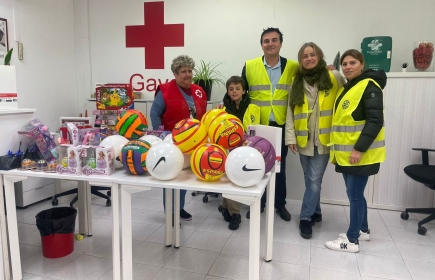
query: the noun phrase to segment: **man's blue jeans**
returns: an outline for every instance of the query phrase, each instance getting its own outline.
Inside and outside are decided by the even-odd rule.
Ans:
[[[365,232],[368,230],[367,209],[367,205],[366,200],[364,196],[364,191],[368,180],[368,176],[360,176],[347,174],[343,173],[343,177],[345,182],[347,194],[349,199],[350,205],[350,224],[349,228],[347,232],[347,236],[350,242],[354,242],[358,239],[360,234],[360,230]]]
[[[186,197],[187,190],[181,190],[180,188],[180,210],[184,209],[185,201],[185,195]],[[174,196],[175,198],[174,189],[172,192],[172,213],[174,213]],[[165,209],[165,193],[166,189],[163,189],[163,205]]]
[[[314,148],[314,156],[308,156],[300,154],[300,160],[302,168],[304,173],[304,177],[306,189],[304,195],[301,209],[300,220],[306,220],[311,221],[311,217],[314,213],[321,214],[320,201],[321,186],[324,173],[326,169],[328,162],[329,158],[329,154],[324,154],[320,155],[318,152],[317,145]]]

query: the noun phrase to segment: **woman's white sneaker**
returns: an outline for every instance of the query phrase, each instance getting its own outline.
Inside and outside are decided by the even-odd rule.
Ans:
[[[338,239],[332,241],[328,241],[325,243],[325,247],[332,250],[337,251],[344,252],[355,253],[359,252],[359,246],[358,239],[355,243],[351,243],[348,239],[347,236],[342,236],[341,233]]]
[[[358,239],[360,241],[370,241],[370,231],[369,229],[366,233],[361,231],[360,230],[360,235]],[[338,236],[341,237],[347,236],[346,235],[346,233],[342,233]]]

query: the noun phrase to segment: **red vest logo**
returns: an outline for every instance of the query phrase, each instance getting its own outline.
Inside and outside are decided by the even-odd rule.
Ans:
[[[129,48],[134,47],[145,48],[145,69],[164,69],[164,47],[180,47],[184,46],[184,24],[164,24],[164,2],[146,2],[144,5],[144,25],[126,26],[126,47]]]

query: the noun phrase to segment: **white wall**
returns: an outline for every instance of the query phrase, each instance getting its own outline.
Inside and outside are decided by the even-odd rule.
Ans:
[[[37,108],[35,116],[48,125],[52,131],[57,130],[60,116],[78,116],[77,69],[75,59],[75,48],[74,9],[72,0],[40,0],[36,1],[30,0],[0,0],[0,18],[5,14],[8,19],[10,47],[14,46],[14,52],[11,64],[16,65],[18,98],[19,108]],[[23,43],[24,60],[17,60],[16,39]],[[15,8],[15,20],[12,14]],[[17,38],[13,34],[17,34]]]
[[[143,75],[145,80],[173,78],[169,67],[173,58],[181,54],[187,54],[195,59],[197,63],[201,60],[223,63],[219,68],[224,76],[239,75],[245,61],[261,55],[260,36],[263,28],[278,26],[285,35],[281,54],[287,58],[296,60],[299,48],[304,42],[314,41],[323,49],[328,63],[332,63],[336,53],[352,48],[360,49],[362,38],[372,36],[392,36],[393,42],[391,72],[401,71],[400,64],[407,61],[411,65],[407,71],[415,71],[412,65],[412,53],[414,41],[435,39],[434,24],[435,1],[429,0],[412,1],[380,0],[335,0],[315,1],[281,0],[240,0],[236,1],[226,0],[165,0],[165,24],[185,23],[185,47],[165,48],[165,70],[144,70],[144,48],[125,48],[125,25],[140,25],[144,24],[143,1],[137,0],[112,1],[102,0],[94,0],[89,2],[89,41],[90,55],[89,60],[83,63],[90,63],[91,85],[100,82],[128,82],[132,74],[138,73]],[[301,200],[304,190],[303,176],[298,156],[290,153],[287,159],[287,172],[288,198]],[[221,99],[225,89],[213,89],[212,100]],[[145,98],[153,98],[153,93],[143,90]],[[88,0],[75,0],[87,3]]]

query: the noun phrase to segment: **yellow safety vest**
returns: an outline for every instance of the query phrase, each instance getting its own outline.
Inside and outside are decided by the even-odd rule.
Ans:
[[[260,123],[264,125],[268,125],[271,112],[273,112],[276,121],[279,125],[283,125],[285,123],[288,103],[288,92],[291,82],[297,71],[298,67],[298,63],[288,59],[285,68],[280,78],[273,94],[272,93],[272,85],[265,68],[263,58],[260,57],[246,62],[246,75],[249,85],[249,92],[252,104],[258,105],[260,108],[261,118]]]
[[[383,162],[386,158],[385,135],[385,127],[382,128],[372,144],[367,151],[363,153],[360,162],[351,165],[349,162],[350,155],[365,125],[366,121],[355,121],[352,116],[352,114],[357,107],[360,101],[369,81],[373,82],[380,88],[378,84],[372,79],[364,79],[351,88],[342,98],[339,103],[336,110],[334,104],[334,111],[332,121],[331,144],[330,159],[331,162],[336,162],[341,166],[360,166]],[[342,89],[337,96],[339,96],[343,90],[343,87]]]
[[[330,137],[332,122],[332,116],[335,99],[337,95],[338,90],[338,84],[333,74],[330,71],[329,74],[332,84],[332,88],[328,90],[323,90],[318,92],[318,106],[320,110],[319,115],[318,123],[317,132],[318,137],[321,143],[326,146],[330,143]],[[306,146],[308,140],[308,136],[309,132],[308,125],[309,114],[313,112],[308,108],[308,103],[305,93],[304,95],[304,104],[301,106],[295,106],[294,111],[294,117],[295,133],[298,146],[302,147],[302,148]]]
[[[251,125],[255,125],[260,124],[260,109],[257,105],[253,104],[249,104],[248,107],[245,112],[243,118],[243,120],[241,120],[243,124],[244,130],[247,134],[248,132],[248,127]],[[223,110],[226,110],[226,107],[223,107]]]

